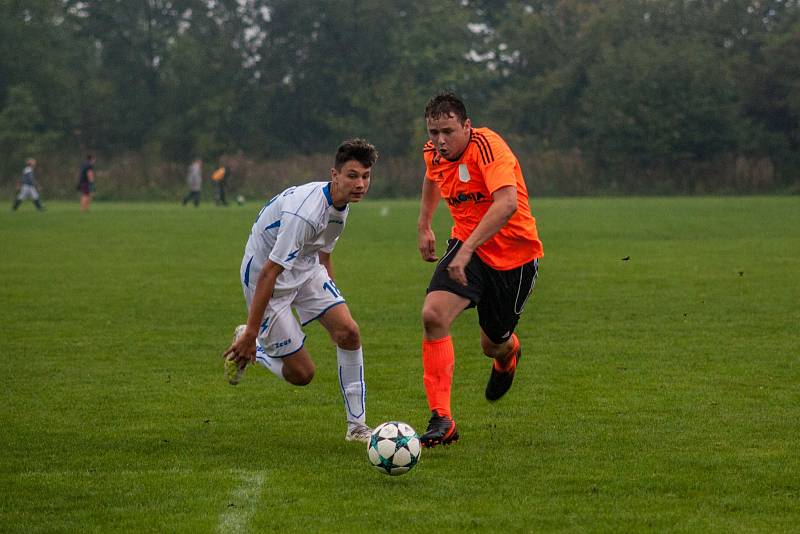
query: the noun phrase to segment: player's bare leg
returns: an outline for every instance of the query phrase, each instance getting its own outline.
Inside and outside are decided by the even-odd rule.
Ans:
[[[352,317],[346,304],[338,304],[327,311],[318,319],[330,335],[337,348],[338,376],[346,412],[348,427],[345,437],[348,441],[368,442],[372,430],[366,425],[365,408],[365,396],[366,390],[363,373],[363,353],[361,344],[359,327]]]
[[[328,331],[333,341],[337,346],[346,350],[355,350],[361,347],[360,332],[358,325],[352,317],[346,304],[343,303],[332,307],[325,312],[319,319],[320,324]]]
[[[283,358],[283,367],[282,371],[284,379],[291,384],[299,386],[305,386],[311,382],[315,374],[315,365],[307,349],[304,347],[291,355]]]
[[[424,336],[425,340],[434,340],[443,338],[450,335],[450,327],[453,322],[458,316],[469,304],[469,300],[456,294],[445,291],[431,291],[426,297],[423,307],[422,313]]]
[[[494,344],[481,328],[481,346],[484,353],[487,357],[495,359],[504,366],[509,363],[514,353],[515,345],[517,345],[514,340],[514,334],[501,344]]]

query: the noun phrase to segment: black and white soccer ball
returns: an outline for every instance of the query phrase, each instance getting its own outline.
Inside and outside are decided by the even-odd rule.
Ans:
[[[421,453],[421,447],[418,435],[410,425],[402,422],[391,421],[382,424],[374,429],[367,447],[368,457],[372,465],[382,473],[394,476],[405,474],[417,464]]]

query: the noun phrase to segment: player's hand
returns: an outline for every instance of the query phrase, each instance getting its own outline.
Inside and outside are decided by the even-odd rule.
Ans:
[[[418,246],[422,259],[427,262],[435,262],[439,259],[436,253],[436,240],[435,235],[432,229],[429,228],[425,229],[420,229],[418,232]]]
[[[448,273],[451,279],[463,286],[467,286],[467,280],[465,268],[471,259],[472,251],[462,246],[447,267]]]
[[[256,334],[246,331],[237,339],[232,344],[223,354],[224,358],[234,361],[242,368],[246,366],[248,362],[255,363],[256,359]]]

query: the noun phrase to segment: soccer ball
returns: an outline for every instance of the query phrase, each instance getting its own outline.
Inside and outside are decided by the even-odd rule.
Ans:
[[[367,447],[368,458],[373,466],[382,473],[394,476],[401,475],[411,470],[418,462],[421,451],[419,437],[413,428],[406,423],[393,421],[384,423],[374,429]]]
[[[243,205],[245,201],[245,197],[242,195],[238,195],[236,198],[236,200],[239,205]]]

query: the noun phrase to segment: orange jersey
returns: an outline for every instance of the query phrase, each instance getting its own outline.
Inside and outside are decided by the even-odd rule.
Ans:
[[[448,205],[454,222],[451,234],[453,238],[465,241],[477,226],[491,205],[493,192],[505,186],[515,186],[517,190],[517,210],[501,230],[475,250],[478,255],[486,264],[497,270],[510,270],[543,256],[543,248],[538,236],[535,220],[530,211],[527,190],[518,160],[505,142],[498,134],[487,128],[472,128],[471,136],[466,149],[457,161],[449,161],[441,156],[430,141],[425,146],[423,152],[426,168],[426,178],[435,182]]]

